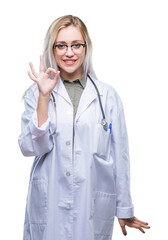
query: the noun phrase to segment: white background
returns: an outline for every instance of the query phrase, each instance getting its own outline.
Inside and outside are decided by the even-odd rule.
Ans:
[[[0,120],[1,147],[0,172],[0,238],[16,240],[22,239],[24,215],[30,168],[33,160],[22,156],[18,146],[17,139],[20,132],[20,118],[24,108],[22,95],[31,83],[27,75],[28,62],[32,61],[38,69],[39,57],[42,51],[44,37],[51,22],[62,15],[71,14],[79,16],[87,25],[94,46],[93,61],[95,70],[99,79],[110,84],[117,90],[123,101],[129,136],[131,164],[131,186],[132,196],[135,207],[135,214],[138,218],[149,222],[151,229],[142,234],[139,230],[129,229],[127,237],[123,236],[116,219],[113,240],[150,240],[167,238],[167,232],[168,196],[167,191],[168,153],[168,112],[168,89],[167,85],[168,77],[168,6],[166,0],[119,0],[113,1],[107,0],[101,1],[71,0],[57,1],[47,0],[36,1],[10,0],[3,3],[0,7],[0,104],[1,115]]]

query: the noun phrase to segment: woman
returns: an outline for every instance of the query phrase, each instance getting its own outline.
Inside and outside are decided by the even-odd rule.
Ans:
[[[57,18],[50,26],[45,38],[44,53],[40,58],[40,65],[39,74],[35,70],[32,63],[29,64],[32,72],[28,71],[28,75],[36,84],[29,88],[25,95],[25,111],[22,116],[22,132],[19,138],[19,143],[22,153],[26,156],[35,156],[31,172],[27,201],[24,230],[24,240],[95,240],[111,240],[114,220],[116,215],[124,235],[127,234],[125,226],[136,227],[142,232],[149,227],[147,223],[141,221],[134,217],[129,184],[129,158],[127,134],[122,103],[118,95],[112,87],[97,80],[91,62],[92,44],[86,27],[80,19],[70,15]]]

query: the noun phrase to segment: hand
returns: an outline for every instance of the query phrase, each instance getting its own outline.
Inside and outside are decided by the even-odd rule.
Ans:
[[[50,95],[52,91],[56,85],[58,81],[60,72],[55,70],[56,69],[50,68],[48,68],[45,73],[44,71],[43,56],[40,56],[40,62],[39,71],[39,75],[35,70],[33,64],[30,62],[29,64],[31,69],[31,73],[29,70],[28,73],[29,77],[35,82],[38,84],[39,92],[42,96],[46,96]],[[49,75],[50,75],[51,72],[55,74],[55,75],[54,79],[50,79]]]
[[[127,219],[118,219],[120,226],[124,235],[127,235],[127,232],[125,226],[129,226],[130,227],[139,229],[142,233],[146,233],[145,232],[143,228],[147,229],[151,228],[147,225],[149,224],[147,223],[139,220],[135,217]]]

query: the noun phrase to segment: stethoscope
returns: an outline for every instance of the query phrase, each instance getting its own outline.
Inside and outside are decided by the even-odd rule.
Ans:
[[[102,117],[101,124],[104,130],[107,131],[108,131],[109,127],[110,129],[110,133],[111,131],[111,125],[110,123],[108,128],[108,124],[106,120],[105,114],[103,109],[102,102],[100,97],[100,93],[95,83],[92,78],[91,78],[89,74],[87,74],[88,78],[90,79],[96,90],[98,97],[100,108],[102,113]],[[51,93],[52,98],[53,98],[54,105],[56,108],[56,103],[55,98],[53,94],[54,93]]]
[[[100,108],[102,113],[102,117],[101,124],[102,125],[104,130],[107,131],[108,131],[109,128],[110,130],[110,135],[112,131],[112,124],[111,122],[108,127],[108,123],[106,121],[105,114],[103,109],[102,102],[101,100],[99,91],[95,83],[91,77],[89,76],[91,75],[87,75],[89,79],[90,79],[96,90],[98,96]],[[41,159],[40,157],[37,162],[31,175],[31,179],[33,179],[33,176],[36,168],[38,164]],[[56,113],[56,103],[55,98],[53,93],[51,93],[52,98],[53,100],[55,111]],[[56,131],[55,131],[49,135],[53,135],[58,133],[56,128]],[[57,126],[55,127],[57,128]],[[57,116],[56,117],[57,119]]]

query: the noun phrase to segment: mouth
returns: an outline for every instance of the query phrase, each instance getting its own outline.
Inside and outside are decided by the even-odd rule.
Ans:
[[[69,66],[74,65],[77,60],[73,59],[66,59],[62,61],[64,62],[64,63]]]

